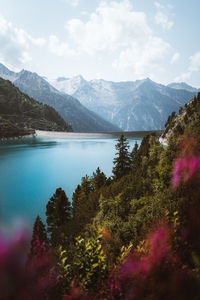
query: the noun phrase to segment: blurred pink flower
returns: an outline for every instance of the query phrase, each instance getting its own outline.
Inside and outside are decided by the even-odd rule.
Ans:
[[[172,184],[172,188],[175,189],[178,187],[181,182],[186,182],[194,176],[194,175],[200,167],[200,156],[196,156],[192,155],[194,156],[186,156],[182,158],[176,159],[174,166],[173,173]]]
[[[150,245],[150,253],[151,263],[159,263],[168,256],[170,255],[170,242],[169,244],[170,239],[170,235],[169,228],[166,227],[168,226],[163,225],[158,228],[158,229],[153,235],[150,239],[149,243]]]
[[[172,245],[172,233],[170,229],[167,225],[163,224],[153,233],[149,236],[148,240],[149,250],[147,254],[143,255],[129,254],[126,261],[121,267],[119,275],[119,281],[121,284],[123,296],[121,299],[135,300],[146,299],[182,299],[184,300],[189,299],[192,293],[191,299],[199,299],[194,297],[198,294],[198,287],[191,273],[187,269],[183,269],[178,256],[173,250]]]
[[[35,299],[40,300],[45,299],[46,295],[56,283],[56,276],[55,272],[50,272],[53,266],[51,260],[47,255],[36,259],[29,265],[27,265],[27,259],[29,247],[29,234],[23,230],[19,230],[19,231],[12,235],[14,236],[9,236],[1,232],[0,233],[0,299],[33,300]]]
[[[73,285],[71,287],[70,295],[66,295],[62,297],[62,300],[80,300],[78,299],[83,300],[92,300],[95,298],[88,296],[90,295],[84,295],[80,287],[75,287],[77,286]]]
[[[139,275],[141,278],[145,279],[151,273],[152,269],[155,265],[160,265],[164,261],[173,261],[170,249],[170,235],[169,230],[166,225],[161,225],[153,235],[149,237],[148,243],[149,245],[149,253],[140,257],[134,254],[129,255],[128,259],[124,264],[121,269],[121,274],[120,274],[122,278],[132,278]]]

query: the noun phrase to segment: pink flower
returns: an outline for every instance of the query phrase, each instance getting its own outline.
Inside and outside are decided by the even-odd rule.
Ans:
[[[0,231],[0,299],[10,299],[31,300],[35,299],[39,300],[46,299],[46,294],[50,292],[51,288],[55,286],[56,282],[57,275],[53,269],[53,263],[47,255],[40,258],[35,259],[29,266],[27,263],[27,259],[29,248],[29,236],[27,232],[21,229],[11,236],[6,235]]]
[[[193,177],[200,167],[200,156],[196,156],[192,155],[194,156],[186,156],[182,158],[176,159],[174,166],[172,182],[172,185],[173,189],[176,189],[181,182],[186,182]]]
[[[134,254],[129,255],[129,256],[124,264],[121,269],[121,277],[125,279],[129,278],[133,278],[139,275],[142,280],[148,277],[154,267],[163,263],[163,261],[173,261],[170,250],[170,234],[169,230],[165,225],[161,225],[153,235],[149,237],[148,243],[149,245],[149,253],[140,257]]]
[[[155,264],[158,263],[159,263],[168,256],[169,256],[170,252],[170,245],[169,247],[170,235],[169,230],[166,226],[162,225],[153,235],[150,239],[150,243],[149,241],[150,247],[150,253],[151,263]]]

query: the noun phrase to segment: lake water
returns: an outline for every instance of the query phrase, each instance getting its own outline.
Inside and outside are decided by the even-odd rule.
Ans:
[[[38,214],[45,220],[45,213],[46,205],[50,198],[58,187],[63,188],[70,200],[77,185],[81,182],[81,178],[87,174],[90,176],[99,167],[108,176],[112,176],[113,160],[116,151],[115,146],[117,138],[108,138],[88,139],[84,138],[74,139],[65,139],[36,137],[19,141],[0,142],[0,220],[5,223],[16,222],[21,219],[28,224],[32,224]],[[129,140],[131,150],[136,140],[140,144],[141,138],[133,139]]]

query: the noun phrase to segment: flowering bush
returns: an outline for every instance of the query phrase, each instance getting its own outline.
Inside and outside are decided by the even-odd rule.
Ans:
[[[173,176],[172,185],[174,189],[178,187],[181,182],[186,182],[191,179],[200,168],[200,156],[196,156],[192,155],[194,156],[187,156],[182,158],[176,159],[174,166]]]

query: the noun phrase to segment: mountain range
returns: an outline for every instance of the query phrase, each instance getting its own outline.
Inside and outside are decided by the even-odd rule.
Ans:
[[[102,79],[87,81],[81,75],[70,78],[66,78],[62,77],[49,81],[57,90],[71,95],[79,100],[84,106],[98,114],[110,122],[118,126],[123,130],[128,131],[163,129],[166,121],[168,117],[173,111],[178,112],[180,108],[197,94],[198,90],[184,83],[172,83],[167,86],[154,82],[148,78],[142,80],[123,82],[118,82],[106,81]]]
[[[89,110],[81,104],[78,100],[71,96],[63,93],[57,90],[52,86],[42,77],[35,73],[24,70],[18,73],[11,71],[2,64],[0,64],[0,77],[9,80],[24,93],[42,103],[50,106],[54,108],[61,116],[67,123],[71,125],[73,130],[79,132],[97,132],[116,131],[120,131],[119,127],[112,124],[105,120],[95,113]]]
[[[23,92],[32,97],[38,101],[51,106],[56,110],[67,123],[71,125],[74,131],[81,132],[130,131],[155,130],[163,129],[168,117],[173,111],[176,112],[198,93],[199,90],[184,83],[172,83],[168,85],[159,84],[147,78],[142,80],[118,82],[108,81],[101,79],[87,81],[81,75],[70,78],[60,77],[54,80],[49,80],[34,73],[24,70],[17,73],[10,70],[0,63],[0,77],[9,80]]]

